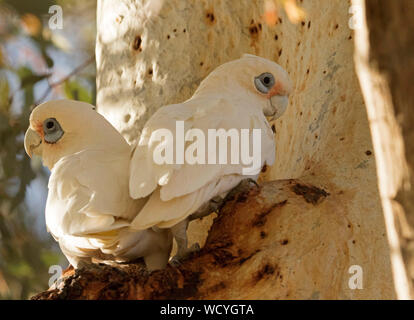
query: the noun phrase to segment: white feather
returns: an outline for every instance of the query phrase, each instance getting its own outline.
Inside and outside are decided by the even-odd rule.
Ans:
[[[131,154],[131,148],[120,134],[99,114],[94,111],[90,105],[68,100],[51,101],[39,106],[32,112],[31,123],[42,123],[45,119],[54,118],[59,122],[64,132],[62,138],[53,144],[43,143],[41,147],[43,161],[52,170],[48,186],[49,190],[46,208],[46,223],[48,230],[59,244],[63,252],[73,266],[77,267],[80,261],[92,259],[126,261],[143,257],[149,269],[157,269],[165,267],[170,253],[172,240],[169,232],[156,232],[152,230],[137,231],[130,228],[131,223],[148,199],[132,199],[129,195],[129,169]]]
[[[260,109],[252,107],[253,100],[248,97],[237,98],[229,94],[218,97],[215,95],[200,97],[196,96],[180,105],[172,105],[162,108],[149,120],[144,129],[145,138],[141,138],[139,145],[135,151],[131,163],[130,189],[132,197],[146,196],[153,191],[147,204],[134,220],[132,226],[138,229],[144,229],[154,226],[165,228],[170,227],[182,220],[194,212],[207,201],[219,194],[226,193],[247,177],[242,175],[242,170],[249,165],[240,164],[196,164],[192,165],[185,163],[179,166],[165,164],[160,166],[153,161],[153,153],[158,144],[148,144],[151,133],[160,128],[168,128],[175,134],[176,120],[183,120],[187,124],[186,129],[197,128],[203,131],[204,135],[208,138],[208,129],[261,129],[262,152],[260,169],[266,162],[270,166],[274,161],[275,145],[272,131],[265,117]],[[168,173],[167,183],[159,183],[160,175]],[[143,178],[146,184],[142,184]],[[230,154],[228,150],[228,160]]]

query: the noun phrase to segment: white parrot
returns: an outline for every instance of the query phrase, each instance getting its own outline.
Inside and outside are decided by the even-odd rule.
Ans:
[[[27,154],[31,157],[33,154],[41,156],[44,164],[52,171],[48,185],[49,190],[46,207],[46,223],[48,230],[58,242],[63,252],[69,261],[75,268],[94,259],[101,260],[130,261],[142,256],[149,270],[162,269],[167,265],[173,239],[168,230],[133,230],[129,228],[130,223],[145,204],[147,199],[134,200],[129,195],[129,168],[132,150],[130,146],[113,126],[89,104],[70,100],[58,100],[44,103],[36,107],[31,114],[29,127],[26,133],[24,143]]]
[[[292,89],[292,84],[286,71],[276,63],[266,59],[246,54],[242,58],[221,65],[202,81],[199,87],[190,99],[182,103],[165,106],[159,109],[147,122],[132,157],[129,189],[131,197],[135,199],[150,197],[148,201],[137,216],[132,222],[131,227],[141,230],[149,228],[170,228],[178,246],[177,254],[172,262],[177,263],[189,253],[199,249],[198,243],[188,248],[186,231],[189,221],[202,217],[216,210],[221,204],[227,193],[247,178],[257,180],[260,170],[265,164],[272,165],[275,158],[275,149],[274,136],[266,117],[279,118],[287,108],[288,96]],[[154,161],[154,152],[166,147],[166,139],[155,139],[153,135],[157,130],[166,129],[173,133],[173,143],[178,143],[183,136],[177,137],[176,128],[176,121],[184,121],[185,132],[188,133],[190,129],[199,129],[208,137],[208,129],[261,129],[261,161],[250,177],[243,174],[247,166],[241,163],[235,164],[169,163],[159,164]],[[234,151],[226,150],[229,156]],[[189,141],[185,141],[185,146],[189,147]]]

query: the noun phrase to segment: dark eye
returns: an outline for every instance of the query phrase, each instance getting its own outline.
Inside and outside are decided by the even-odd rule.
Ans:
[[[45,133],[49,133],[53,132],[59,127],[60,127],[56,119],[52,118],[48,118],[50,119],[46,119],[43,124],[44,131]]]
[[[269,92],[272,87],[274,86],[275,82],[274,76],[270,73],[264,73],[257,77],[256,77],[254,82],[255,82],[256,89],[260,92],[265,94]]]
[[[62,136],[64,132],[63,131],[58,121],[54,118],[47,118],[43,123],[44,138],[46,142],[51,143],[56,143]]]
[[[46,124],[46,128],[49,129],[49,130],[54,128],[55,126],[55,125],[54,121],[48,121]]]

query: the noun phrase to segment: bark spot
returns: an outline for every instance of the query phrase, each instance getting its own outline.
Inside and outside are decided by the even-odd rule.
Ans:
[[[120,24],[120,22],[121,24],[124,18],[124,16],[123,15],[119,15],[115,20],[116,22]]]
[[[226,288],[227,286],[225,282],[223,281],[220,282],[212,286],[208,289],[206,290],[211,293],[215,293]]]
[[[128,299],[129,293],[129,287],[128,283],[111,282],[105,286],[101,291],[99,295],[98,300],[117,300]]]
[[[272,207],[265,211],[255,216],[255,217],[252,222],[252,226],[255,227],[259,227],[263,226],[266,222],[266,218],[275,208],[284,206],[287,202],[287,200],[282,201],[282,202],[274,204]]]
[[[259,39],[261,31],[262,31],[262,27],[261,23],[254,23],[256,22],[252,19],[249,27],[248,28],[248,29],[251,39],[252,40],[250,45],[253,47],[256,47],[256,43]]]
[[[236,258],[229,250],[223,249],[219,249],[219,250],[211,252],[214,258],[214,264],[220,266],[220,267],[224,267],[228,265]]]
[[[272,275],[276,272],[276,267],[268,263],[267,263],[262,267],[255,273],[254,278],[255,282],[257,282]]]
[[[244,203],[247,200],[248,192],[241,192],[243,193],[239,194],[236,200],[236,202],[240,203]]]
[[[169,269],[171,270],[166,270],[156,271],[151,274],[151,283],[150,287],[156,289],[150,295],[150,299],[186,299],[192,297],[196,295],[198,291],[198,287],[201,282],[199,273],[188,271],[183,270],[179,271],[180,270]]]
[[[221,267],[225,267],[226,266],[232,262],[237,258],[231,251],[230,249],[233,245],[233,242],[229,239],[222,239],[214,242],[206,248],[204,249],[213,257],[214,261],[213,263]]]
[[[240,260],[238,262],[239,265],[241,265],[245,262],[252,258],[253,256],[259,252],[261,251],[259,249],[257,250],[251,254],[245,257],[240,258]]]
[[[261,28],[259,26],[254,24],[249,27],[249,32],[252,38],[258,38],[259,32],[260,34]]]
[[[213,12],[207,12],[206,15],[206,20],[207,24],[212,25],[214,25],[215,21],[215,16]]]
[[[141,48],[142,43],[142,39],[140,35],[139,35],[135,37],[133,44],[133,49],[136,51],[141,52],[142,50],[142,46]]]
[[[281,245],[287,245],[289,242],[289,240],[287,239],[285,239],[281,241]]]
[[[330,195],[325,190],[318,188],[314,186],[309,186],[300,184],[296,184],[292,189],[294,193],[298,195],[303,196],[306,202],[311,203],[315,205],[319,203],[321,199],[325,198]]]

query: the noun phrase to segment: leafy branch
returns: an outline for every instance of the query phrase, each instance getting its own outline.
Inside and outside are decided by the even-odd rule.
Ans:
[[[74,69],[68,74],[64,77],[59,80],[52,83],[48,82],[48,87],[40,98],[31,106],[31,110],[38,105],[43,102],[54,88],[64,83],[72,77],[77,74],[89,65],[95,61],[95,55],[94,55],[88,59],[80,65]]]

